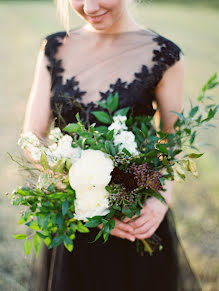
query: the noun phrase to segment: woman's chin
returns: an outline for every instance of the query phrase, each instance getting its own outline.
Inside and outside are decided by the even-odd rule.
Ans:
[[[95,24],[88,22],[90,28],[91,26],[93,30],[106,31],[110,28],[110,25],[101,24],[99,23],[100,24]]]

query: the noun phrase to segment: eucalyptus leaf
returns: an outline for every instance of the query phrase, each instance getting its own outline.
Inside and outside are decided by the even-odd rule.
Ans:
[[[96,130],[102,133],[106,134],[108,132],[108,128],[105,126],[99,126],[95,128]]]
[[[64,245],[69,252],[72,252],[74,247],[73,242],[66,234],[64,237]]]
[[[69,133],[76,132],[80,129],[80,125],[77,123],[72,123],[68,124],[65,128],[64,126],[63,130]]]
[[[156,192],[153,190],[149,190],[145,193],[148,195],[150,195],[156,198],[162,202],[163,204],[167,206],[166,200],[164,198],[160,193]]]
[[[108,104],[110,111],[112,112],[116,110],[119,104],[119,98],[118,93],[117,91],[113,97],[112,95],[112,99]]]
[[[33,241],[33,245],[35,249],[36,255],[37,258],[38,256],[39,255],[42,243],[42,241],[40,237],[39,237],[37,233],[34,235]]]
[[[93,219],[89,221],[84,224],[85,227],[91,227],[89,228],[97,227],[100,223],[101,225],[101,219]]]
[[[27,238],[27,235],[23,234],[17,234],[19,235],[14,235],[15,238],[19,240],[21,240]]]
[[[62,214],[64,217],[66,213],[67,214],[69,206],[69,203],[67,199],[62,203]]]
[[[192,174],[196,177],[198,177],[198,173],[197,166],[194,160],[192,159],[187,160],[189,161],[189,168]]]
[[[123,115],[121,116],[126,116],[130,108],[131,107],[125,107],[123,108],[118,110],[114,112],[114,116]]]
[[[112,120],[110,116],[106,112],[100,111],[92,111],[91,113],[101,122],[105,124],[111,124],[112,122]]]
[[[103,234],[104,242],[105,243],[106,243],[109,237],[109,233],[105,233]]]
[[[175,113],[179,118],[185,121],[186,121],[186,119],[184,115],[178,112],[174,111],[171,110],[171,112]]]
[[[28,256],[31,249],[31,243],[29,239],[27,239],[24,244],[24,249],[27,256]]]
[[[168,155],[168,151],[165,145],[161,144],[158,144],[156,145],[157,147],[160,151],[161,152],[165,154],[166,155]]]
[[[41,165],[43,166],[44,170],[47,170],[49,167],[48,160],[46,155],[43,151],[41,154],[40,161]]]
[[[78,231],[82,233],[88,233],[89,231],[89,229],[80,222],[82,221],[78,221],[77,228]]]
[[[197,113],[199,109],[199,105],[198,105],[194,107],[190,110],[189,115],[189,117],[194,117],[196,113]]]
[[[59,235],[61,236],[55,236],[52,241],[50,245],[48,246],[49,250],[51,248],[56,247],[61,244],[64,240],[65,235],[64,237],[64,235]]]
[[[109,140],[113,140],[114,134],[114,129],[109,131],[108,131],[106,135],[106,139]]]
[[[100,101],[97,101],[97,102],[102,108],[107,109],[108,107],[108,105],[107,104]]]
[[[56,172],[58,172],[63,173],[63,172],[65,165],[65,159],[60,159],[53,167],[53,171]]]
[[[202,156],[203,155],[205,154],[203,153],[198,154],[196,153],[190,153],[188,156],[191,158],[198,158]]]

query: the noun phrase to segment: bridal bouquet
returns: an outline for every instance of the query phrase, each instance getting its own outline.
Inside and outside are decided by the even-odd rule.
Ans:
[[[105,103],[99,101],[98,103],[103,110],[91,112],[101,123],[101,127],[93,123],[86,128],[80,118],[79,113],[75,114],[78,122],[69,124],[61,132],[60,128],[52,127],[45,145],[32,131],[21,135],[17,143],[23,148],[30,152],[36,166],[33,170],[38,171],[36,183],[20,187],[13,191],[10,197],[14,205],[25,205],[18,223],[27,225],[33,232],[28,236],[24,234],[16,234],[15,239],[23,239],[25,251],[28,256],[31,248],[31,237],[33,237],[33,245],[38,256],[43,240],[49,249],[55,247],[63,243],[68,251],[73,251],[75,238],[78,232],[87,233],[92,227],[102,226],[94,241],[98,240],[102,235],[105,243],[108,239],[110,233],[115,226],[114,217],[121,218],[139,216],[142,208],[148,197],[155,197],[166,205],[166,201],[160,192],[165,190],[165,180],[177,180],[186,178],[186,172],[191,172],[196,178],[198,174],[195,160],[203,155],[195,145],[196,137],[200,129],[213,126],[208,122],[214,118],[218,108],[206,94],[208,90],[218,86],[217,73],[205,84],[199,97],[197,105],[191,107],[188,113],[173,112],[179,116],[174,126],[175,133],[164,133],[160,130],[156,130],[153,117],[145,116],[132,116],[129,106],[118,110],[119,100],[118,92],[109,95]],[[143,249],[151,254],[156,249],[162,250],[161,239],[155,234],[150,238],[143,240],[137,240],[137,251],[142,245]]]

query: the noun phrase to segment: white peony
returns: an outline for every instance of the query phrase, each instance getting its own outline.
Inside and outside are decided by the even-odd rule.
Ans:
[[[111,178],[110,174],[113,169],[113,162],[109,155],[99,150],[88,149],[82,151],[81,156],[72,166],[69,171],[69,180],[70,184],[74,189],[91,187],[89,186],[93,185],[103,187],[104,187],[110,182]]]
[[[77,198],[75,202],[75,218],[79,220],[87,221],[87,217],[92,217],[98,215],[104,216],[105,215],[109,212],[108,207],[109,207],[108,196],[108,192],[105,188],[101,187],[92,187],[91,185],[91,187],[84,191],[77,190],[76,193]]]
[[[89,149],[82,151],[81,156],[71,167],[69,171],[69,182],[71,186],[76,192],[76,199],[75,203],[76,207],[76,217],[80,217],[80,219],[86,221],[86,217],[91,217],[97,215],[104,215],[107,213],[108,203],[108,193],[104,187],[110,182],[111,178],[110,174],[114,168],[113,162],[109,155],[103,152],[98,150]]]

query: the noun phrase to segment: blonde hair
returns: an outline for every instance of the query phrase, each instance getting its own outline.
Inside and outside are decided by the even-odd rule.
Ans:
[[[70,23],[69,10],[70,0],[54,0],[54,1],[56,5],[56,16],[57,14],[59,18],[67,33],[68,35],[69,33],[70,27]],[[128,4],[130,4],[134,3],[134,0],[127,0]]]
[[[70,26],[69,11],[69,0],[54,0],[54,1],[56,5],[56,15],[58,15],[62,24],[64,27],[67,33],[69,33]]]

